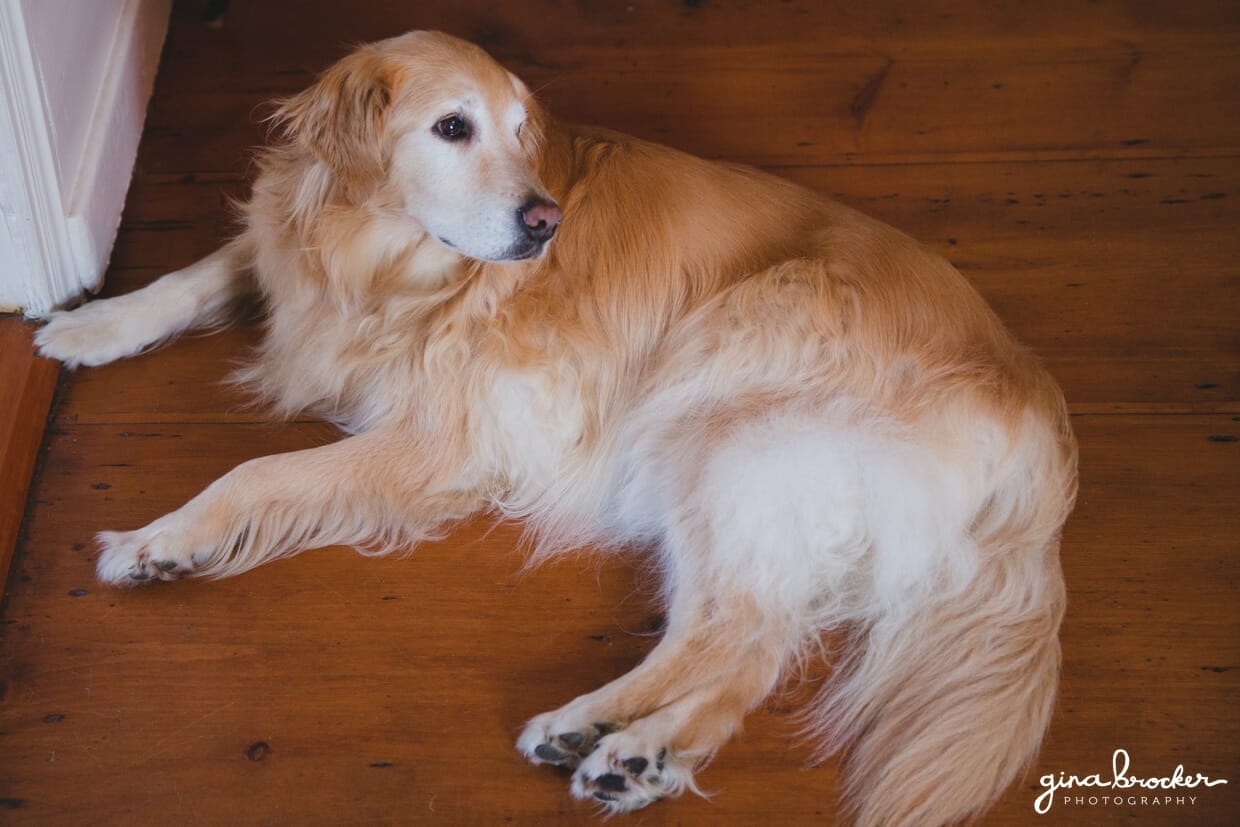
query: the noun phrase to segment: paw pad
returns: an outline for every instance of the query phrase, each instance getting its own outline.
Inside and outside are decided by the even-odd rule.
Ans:
[[[567,731],[551,737],[546,741],[533,747],[533,755],[539,762],[564,766],[575,767],[586,757],[592,753],[601,738],[620,729],[618,725],[607,723],[596,723],[584,731]]]

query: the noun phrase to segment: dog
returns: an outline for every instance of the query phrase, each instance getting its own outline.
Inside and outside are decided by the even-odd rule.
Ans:
[[[1060,661],[1058,630],[1066,601],[1058,543],[1076,494],[1076,448],[1061,390],[951,265],[896,230],[783,180],[740,165],[713,163],[614,132],[565,124],[545,113],[524,84],[477,47],[440,33],[416,32],[361,47],[328,69],[310,89],[279,103],[237,237],[216,252],[135,292],[54,314],[36,337],[42,352],[74,368],[131,356],[190,328],[226,323],[239,297],[256,293],[266,311],[264,339],[238,378],[279,415],[319,414],[350,435],[331,445],[244,462],[177,510],[136,531],[100,533],[99,579],[113,585],[231,575],[311,547],[346,544],[372,554],[407,548],[482,509],[525,520],[535,563],[570,549],[642,547],[658,566],[668,623],[660,642],[630,674],[529,721],[516,746],[532,763],[572,766],[571,794],[620,813],[681,793],[751,711],[835,631],[849,643],[802,719],[821,756],[845,751],[845,806],[858,825],[938,825],[978,816],[1032,760],[1052,713]]]

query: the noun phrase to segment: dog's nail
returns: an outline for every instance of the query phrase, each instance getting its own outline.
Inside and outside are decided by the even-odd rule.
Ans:
[[[647,767],[649,763],[647,759],[643,757],[634,757],[623,760],[622,764],[632,775],[639,776]]]
[[[597,791],[592,794],[598,800],[611,802],[617,800],[615,797],[607,793],[599,791]]]
[[[167,560],[155,561],[155,564],[161,571],[168,572],[175,571],[178,567],[177,561]]]
[[[557,736],[559,740],[569,747],[573,749],[579,748],[584,742],[584,735],[577,732],[567,732]]]
[[[544,743],[536,746],[534,752],[537,757],[545,761],[552,762],[560,762],[566,759],[567,755],[550,744]]]
[[[627,788],[627,783],[624,777],[618,774],[609,773],[598,777],[595,781],[600,788],[613,792],[624,792]]]
[[[128,575],[130,579],[138,581],[145,581],[150,579],[151,575],[144,571],[138,570],[132,570]]]

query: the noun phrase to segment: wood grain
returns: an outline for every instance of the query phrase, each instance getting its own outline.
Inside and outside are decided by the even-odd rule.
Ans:
[[[1240,92],[1240,7],[1229,2],[874,2],[391,3],[232,3],[219,30],[204,26],[200,2],[178,3],[105,293],[125,293],[214,249],[231,225],[226,199],[246,193],[248,146],[262,141],[260,102],[300,88],[350,43],[428,26],[471,37],[527,77],[562,116],[607,124],[698,153],[759,164],[897,225],[955,263],[1065,385],[1081,445],[1082,490],[1062,546],[1069,596],[1061,701],[1037,763],[986,818],[984,824],[1233,824],[1240,809],[1240,634],[1240,334]],[[255,338],[252,324],[214,336],[188,338],[131,361],[70,375],[52,421],[0,622],[0,822],[16,824],[569,824],[592,820],[592,808],[568,800],[564,775],[524,765],[510,744],[523,720],[625,672],[655,643],[659,621],[641,556],[576,558],[522,573],[519,526],[479,518],[409,557],[368,560],[342,549],[319,550],[230,580],[115,592],[94,583],[92,535],[101,528],[135,528],[173,508],[245,458],[329,442],[336,432],[318,423],[271,424],[221,381]],[[789,713],[812,683],[770,700],[700,778],[714,798],[667,801],[623,820],[636,825],[834,824],[838,821],[838,764],[808,768]],[[1183,806],[1078,806],[1057,801],[1048,817],[1032,811],[1042,773],[1106,773],[1115,748],[1127,748],[1136,774],[1168,775],[1176,765],[1231,780]]]
[[[301,89],[349,44],[413,28],[436,28],[480,42],[520,74],[563,116],[607,125],[704,155],[761,163],[814,163],[853,160],[1104,157],[1236,153],[1240,128],[1233,95],[1240,71],[1234,9],[1223,3],[1200,4],[1190,12],[1173,3],[1060,3],[991,8],[956,1],[920,11],[907,2],[868,3],[864,9],[809,2],[748,4],[741,10],[705,3],[647,2],[559,5],[549,14],[532,14],[520,5],[469,3],[417,7],[372,3],[342,17],[325,2],[316,16],[311,5],[296,21],[285,20],[279,4],[243,4],[231,14],[235,27],[219,34],[201,30],[170,51],[162,69],[180,83],[180,94],[156,99],[148,117],[145,172],[232,171],[245,162],[241,148],[262,139],[252,116],[264,99]],[[215,79],[243,61],[248,68],[245,82],[222,89]],[[284,31],[281,49],[267,49],[265,32]],[[315,21],[332,18],[330,36]],[[1004,117],[1017,106],[1023,117]]]
[[[998,55],[908,62],[877,54],[835,55],[809,50],[800,55],[779,47],[740,47],[733,51],[705,48],[662,53],[596,51],[575,61],[541,57],[507,63],[558,113],[571,120],[601,124],[705,156],[762,164],[1016,160],[1092,157],[1233,156],[1240,148],[1239,112],[1220,117],[1217,102],[1240,84],[1240,47],[1218,57],[1203,74],[1201,55],[1155,54],[1136,57],[1122,48],[1090,57],[1074,53],[1036,59]],[[253,124],[253,113],[267,98],[294,93],[313,80],[312,74],[279,69],[244,96],[207,89],[153,102],[144,143],[149,149],[145,172],[230,171],[245,165],[241,147],[262,141],[262,129]],[[1019,120],[999,116],[1017,105],[1028,115]],[[1189,85],[1197,94],[1183,95]]]
[[[31,327],[16,316],[1,316],[0,321],[0,592],[4,587],[27,503],[27,495],[59,373],[57,364],[34,355]]]

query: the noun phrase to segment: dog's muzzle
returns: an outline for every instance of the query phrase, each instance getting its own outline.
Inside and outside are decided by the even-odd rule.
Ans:
[[[533,197],[518,209],[520,223],[527,237],[539,245],[545,244],[553,237],[563,218],[562,213],[558,205],[553,201]]]

